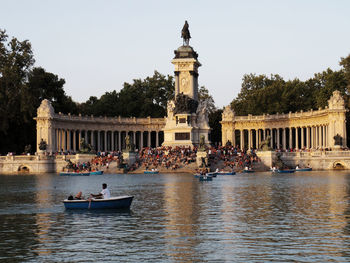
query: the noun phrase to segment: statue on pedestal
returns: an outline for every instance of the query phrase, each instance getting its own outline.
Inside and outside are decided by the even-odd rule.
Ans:
[[[337,135],[333,137],[334,141],[334,145],[337,145],[342,146],[342,142],[343,138],[338,134]]]
[[[199,151],[205,151],[205,137],[206,136],[202,135],[200,137],[199,147]]]
[[[189,25],[187,21],[186,20],[182,30],[181,35],[181,36],[183,39],[183,45],[185,46],[189,46],[189,41],[191,37],[190,34],[189,29]]]
[[[130,137],[128,134],[125,138],[126,146],[126,151],[129,152],[133,152],[134,150],[134,144],[131,142]]]
[[[259,149],[263,151],[270,151],[271,149],[270,145],[271,139],[270,135],[268,135],[265,140],[262,141],[259,146]]]

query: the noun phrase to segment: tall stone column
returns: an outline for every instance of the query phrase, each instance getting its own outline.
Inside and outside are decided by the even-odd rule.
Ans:
[[[71,149],[71,130],[68,129],[67,132],[67,151],[70,151]]]
[[[280,128],[277,128],[277,149],[278,149],[282,148],[280,146]]]
[[[235,146],[236,144],[235,131],[235,129],[233,129],[232,134],[232,145]]]
[[[67,151],[66,142],[66,130],[62,130],[63,144],[63,148],[64,152]]]
[[[97,145],[98,143],[97,147],[97,151],[101,151],[101,147],[102,149],[101,144],[101,132],[99,129],[97,132]]]
[[[83,131],[79,130],[78,137],[78,141],[77,150],[80,150],[80,144],[82,137],[82,132]]]
[[[143,139],[144,131],[141,131],[140,134],[140,149],[142,149],[144,144]]]
[[[282,139],[283,146],[283,150],[286,150],[286,128],[283,128]]]
[[[119,129],[118,134],[118,150],[121,151],[121,132]]]
[[[244,148],[244,131],[242,128],[240,131],[240,149],[243,150]]]
[[[301,145],[300,146],[302,150],[304,147],[304,127],[301,127]]]
[[[306,129],[306,148],[309,149],[310,149],[310,127],[307,126]]]
[[[107,150],[107,132],[105,129],[104,134],[104,147],[103,151],[106,152]]]
[[[159,147],[159,131],[156,131],[156,147]]]
[[[259,129],[255,130],[255,138],[256,136],[255,141],[256,143],[255,148],[258,149],[259,147],[259,135],[258,130]]]
[[[114,151],[115,149],[115,144],[114,137],[115,135],[113,129],[111,132],[111,151]]]
[[[292,149],[293,148],[292,139],[292,127],[289,127],[289,148]]]
[[[91,130],[91,146],[95,149],[96,149],[94,135],[94,130]]]
[[[252,138],[251,133],[251,129],[248,129],[248,149],[251,149],[251,136]]]
[[[298,127],[295,127],[295,148],[298,149],[299,149],[299,140]]]
[[[322,136],[323,134],[322,138],[322,142],[323,148],[326,148],[326,129],[325,125],[322,125],[322,134],[323,132]]]
[[[266,138],[266,129],[263,129],[263,140],[267,139]]]
[[[151,131],[148,131],[148,138],[147,143],[148,147],[151,147]]]
[[[76,130],[72,130],[73,145],[73,150],[75,153],[77,149],[76,148]]]
[[[270,132],[270,139],[271,137],[270,143],[270,147],[273,148],[273,144],[274,138],[273,134],[273,130],[271,127]]]

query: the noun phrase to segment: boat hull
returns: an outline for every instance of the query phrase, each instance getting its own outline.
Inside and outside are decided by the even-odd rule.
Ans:
[[[89,175],[102,175],[103,173],[103,171],[94,171],[89,173],[91,174]]]
[[[130,208],[133,198],[133,196],[120,196],[118,197],[114,197],[107,199],[92,199],[91,201],[87,200],[64,200],[63,202],[66,209],[121,209]]]
[[[63,176],[88,176],[91,174],[88,172],[77,173],[75,172],[60,172],[60,174],[58,175]]]
[[[296,171],[294,170],[277,170],[277,173],[293,173]]]
[[[246,173],[254,173],[256,171],[252,170],[244,170],[241,172]]]
[[[299,171],[312,171],[312,168],[298,168],[300,169],[296,169],[294,170],[298,172]]]
[[[160,172],[158,171],[144,171],[144,174],[157,174]]]

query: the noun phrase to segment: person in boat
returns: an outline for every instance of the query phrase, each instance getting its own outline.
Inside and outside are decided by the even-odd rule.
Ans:
[[[74,198],[76,200],[82,200],[82,193],[83,192],[79,191]]]
[[[110,192],[108,188],[107,189],[107,185],[108,184],[104,183],[102,185],[102,191],[98,194],[91,194],[91,197],[98,199],[109,199],[110,197]]]

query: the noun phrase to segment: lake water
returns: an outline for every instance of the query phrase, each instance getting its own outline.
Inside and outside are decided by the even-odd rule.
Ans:
[[[269,173],[241,174],[233,176],[219,176],[211,182],[202,182],[190,175],[171,174],[165,175],[109,175],[82,177],[61,177],[55,174],[35,175],[0,175],[0,262],[350,262],[350,172],[315,172],[273,175]],[[69,195],[82,190],[85,195],[99,192],[104,181],[108,185],[112,195],[135,195],[130,211],[95,212],[91,211],[71,212],[65,210],[61,201]]]

